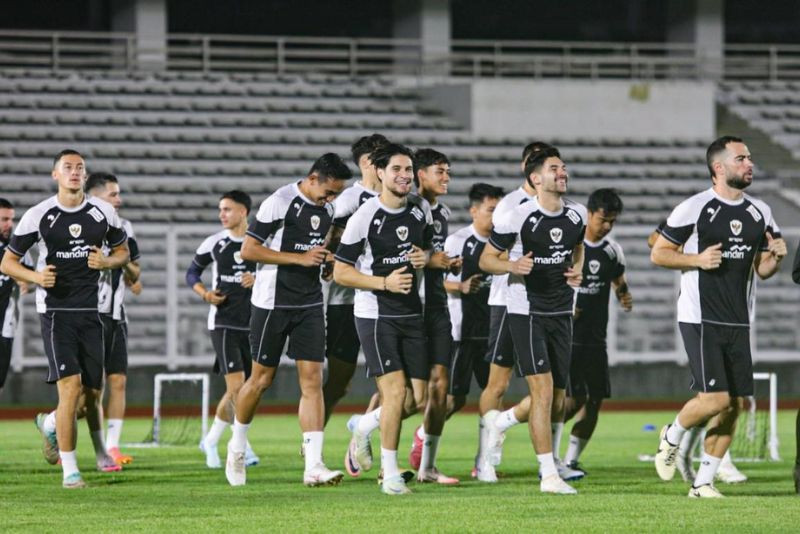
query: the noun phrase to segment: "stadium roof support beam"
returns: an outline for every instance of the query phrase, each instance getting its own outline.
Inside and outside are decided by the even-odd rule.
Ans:
[[[669,23],[667,33],[667,40],[671,43],[693,43],[695,47],[695,55],[703,62],[706,75],[709,79],[721,80],[724,73],[724,43],[725,39],[724,16],[724,0],[671,0],[668,4],[668,11]]]
[[[135,34],[136,46],[136,61],[140,69],[149,70],[162,70],[166,68],[167,30],[167,9],[166,0],[110,0],[112,31],[131,32]]]
[[[436,74],[438,69],[444,69],[443,59],[447,57],[451,48],[451,17],[449,0],[394,0],[393,7],[394,23],[393,38],[419,39],[421,44],[421,52],[420,64],[423,65],[427,74]]]

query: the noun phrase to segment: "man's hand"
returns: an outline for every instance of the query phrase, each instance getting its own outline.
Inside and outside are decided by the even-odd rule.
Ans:
[[[203,297],[203,300],[208,303],[216,306],[224,302],[227,297],[219,292],[216,288],[215,290],[211,291],[206,291]]]
[[[716,269],[721,265],[722,257],[721,246],[722,248],[722,243],[718,243],[708,247],[701,253],[697,255],[697,267],[703,270],[712,270]]]
[[[441,270],[449,270],[451,266],[451,260],[447,254],[443,251],[437,251],[432,254],[426,265],[427,268]]]
[[[461,293],[466,294],[472,294],[476,293],[480,290],[482,279],[482,274],[475,274],[460,283],[460,289]]]
[[[425,251],[415,245],[412,245],[412,250],[407,255],[408,258],[411,264],[414,269],[420,269],[426,266],[426,256]],[[444,255],[448,262],[449,267],[449,258],[443,253],[439,253]]]
[[[409,294],[413,285],[413,274],[404,272],[409,268],[405,267],[401,267],[393,271],[390,275],[385,277],[384,280],[385,289],[393,293]]]
[[[39,275],[38,285],[44,288],[51,288],[55,286],[56,280],[56,269],[54,265],[46,265],[44,269],[38,273]]]
[[[92,246],[88,258],[88,267],[95,270],[102,270],[106,268],[106,257],[103,253],[101,249],[95,246]]]
[[[534,264],[532,256],[533,254],[532,252],[528,252],[527,254],[519,258],[518,260],[510,262],[510,269],[509,273],[511,274],[524,276],[529,274],[532,270]]]
[[[582,272],[576,270],[572,267],[571,267],[564,272],[564,276],[566,277],[566,281],[569,286],[576,288],[580,287],[582,280]]]
[[[252,273],[248,272],[243,272],[241,279],[241,286],[246,289],[252,288],[255,282],[255,277]]]
[[[126,282],[131,292],[135,295],[140,295],[143,287],[140,279],[135,282],[133,283]]]
[[[632,294],[627,291],[623,293],[618,293],[618,299],[622,308],[626,312],[630,312],[633,307],[633,301]]]
[[[20,295],[24,295],[28,293],[30,289],[29,284],[26,282],[17,280],[16,282],[19,288],[19,291]]]
[[[772,255],[776,261],[780,262],[787,253],[787,249],[785,241],[781,238],[774,239],[771,233],[767,232],[766,236],[768,243],[768,250]]]
[[[329,251],[323,247],[316,246],[309,250],[298,255],[299,257],[299,265],[306,267],[315,267],[320,265],[326,261]]]
[[[463,266],[463,259],[460,255],[450,259],[450,265],[449,272],[455,275],[457,275],[460,273]]]

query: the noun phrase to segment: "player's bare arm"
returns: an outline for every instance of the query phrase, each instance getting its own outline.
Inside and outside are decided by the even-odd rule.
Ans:
[[[358,289],[374,291],[389,291],[395,293],[409,294],[413,286],[413,276],[408,270],[407,266],[396,269],[389,275],[385,277],[368,275],[360,272],[354,266],[340,261],[336,261],[334,267],[334,280],[337,284]]]
[[[87,260],[88,267],[96,270],[113,269],[117,269],[121,268],[128,263],[130,259],[130,255],[127,241],[112,248],[111,253],[107,256],[103,254],[102,249],[93,246]]]
[[[774,275],[778,270],[780,263],[787,253],[787,247],[785,241],[781,238],[774,238],[769,232],[767,235],[768,250],[756,255],[754,263],[756,272],[761,279],[767,279]]]
[[[489,242],[484,248],[479,261],[479,266],[481,270],[493,274],[505,274],[526,275],[530,273],[533,267],[532,251],[528,253],[514,262],[508,259],[504,259],[503,256],[508,257],[506,251],[497,249]]]
[[[0,271],[16,280],[28,283],[36,284],[44,288],[50,288],[55,285],[56,277],[55,265],[46,265],[42,271],[35,271],[25,266],[21,262],[21,257],[7,249],[0,264]]]
[[[612,286],[618,300],[624,311],[629,312],[633,309],[633,298],[628,285],[624,274],[612,280]]]
[[[138,282],[141,274],[141,268],[138,261],[130,261],[122,267],[123,273],[126,283],[129,287]]]
[[[256,239],[249,235],[245,237],[241,250],[241,255],[243,259],[260,263],[279,265],[296,265],[306,267],[313,267],[321,265],[327,258],[330,253],[326,248],[317,246],[301,253],[275,251],[264,246]]]
[[[579,287],[582,281],[582,274],[584,258],[584,248],[582,243],[578,243],[573,250],[573,265],[564,274],[567,280],[567,284],[575,288]]]
[[[673,243],[660,235],[656,241],[651,252],[651,261],[656,265],[667,268],[680,270],[681,269],[693,269],[698,268],[704,270],[712,270],[719,267],[722,261],[721,242],[708,247],[698,254],[686,254],[681,251],[681,245]]]

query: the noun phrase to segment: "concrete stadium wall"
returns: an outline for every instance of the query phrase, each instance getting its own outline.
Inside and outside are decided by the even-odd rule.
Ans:
[[[646,82],[615,80],[529,80],[485,79],[466,83],[443,83],[423,89],[423,94],[452,117],[477,135],[489,137],[567,138],[598,139],[602,138],[693,139],[712,139],[715,134],[715,88],[713,82],[671,81]]]

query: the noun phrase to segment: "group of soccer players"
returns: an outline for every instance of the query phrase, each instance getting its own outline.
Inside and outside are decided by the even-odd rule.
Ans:
[[[303,437],[304,483],[309,486],[338,485],[345,475],[323,463],[324,429],[337,402],[346,394],[361,350],[378,392],[363,415],[352,416],[346,425],[353,436],[345,455],[345,472],[356,478],[373,467],[371,433],[380,428],[380,488],[387,495],[407,494],[414,473],[400,469],[398,455],[402,419],[422,412],[423,424],[415,430],[408,460],[419,483],[458,484],[459,480],[438,471],[436,458],[447,419],[463,407],[474,376],[481,390],[479,428],[473,475],[481,482],[496,483],[506,430],[526,421],[538,461],[541,492],[576,494],[569,482],[586,476],[578,461],[594,431],[603,399],[610,395],[606,332],[611,290],[625,311],[633,309],[622,248],[608,236],[624,206],[614,190],[598,189],[589,196],[588,208],[566,197],[569,175],[557,148],[538,141],[523,148],[521,187],[507,194],[491,184],[474,184],[469,191],[471,226],[450,232],[450,211],[441,200],[448,192],[451,165],[446,155],[428,147],[413,151],[377,133],[357,140],[351,148],[362,178],[347,188],[352,172],[340,157],[329,152],[316,160],[305,177],[278,189],[264,200],[250,225],[251,197],[235,189],[220,196],[218,213],[223,229],[203,241],[186,273],[187,284],[209,305],[208,327],[216,355],[214,370],[225,377],[226,392],[218,404],[213,425],[200,444],[209,468],[221,468],[217,442],[231,426],[224,474],[233,487],[246,484],[247,468],[260,462],[246,438],[262,395],[273,383],[283,353],[295,360],[301,393],[298,414]],[[34,283],[49,367],[48,382],[57,383],[59,399],[57,410],[37,417],[47,460],[62,465],[64,488],[84,487],[75,456],[76,417],[86,415],[100,471],[112,471],[133,460],[119,451],[127,361],[123,298],[125,287],[140,291],[137,247],[130,223],[119,218],[119,183],[111,174],[87,174],[82,155],[67,149],[55,157],[53,174],[59,193],[28,210],[11,236],[4,211],[12,208],[0,198],[0,237],[3,244],[2,272],[25,288]],[[683,271],[677,312],[697,395],[663,431],[655,464],[660,478],[672,478],[685,430],[708,425],[702,462],[689,493],[690,497],[719,497],[713,479],[733,436],[740,398],[753,393],[748,303],[753,271],[764,279],[774,274],[787,250],[767,205],[742,193],[752,181],[753,160],[741,139],[726,136],[712,143],[706,154],[713,187],[679,204],[663,226],[652,250],[654,264]],[[500,411],[513,372],[527,381],[529,395],[514,407]],[[108,435],[103,437],[102,387],[110,388]],[[575,418],[564,460],[558,453],[565,422]],[[34,243],[39,253],[35,270],[24,259]],[[211,288],[202,283],[202,272],[212,265]],[[11,355],[4,343],[0,372]]]

